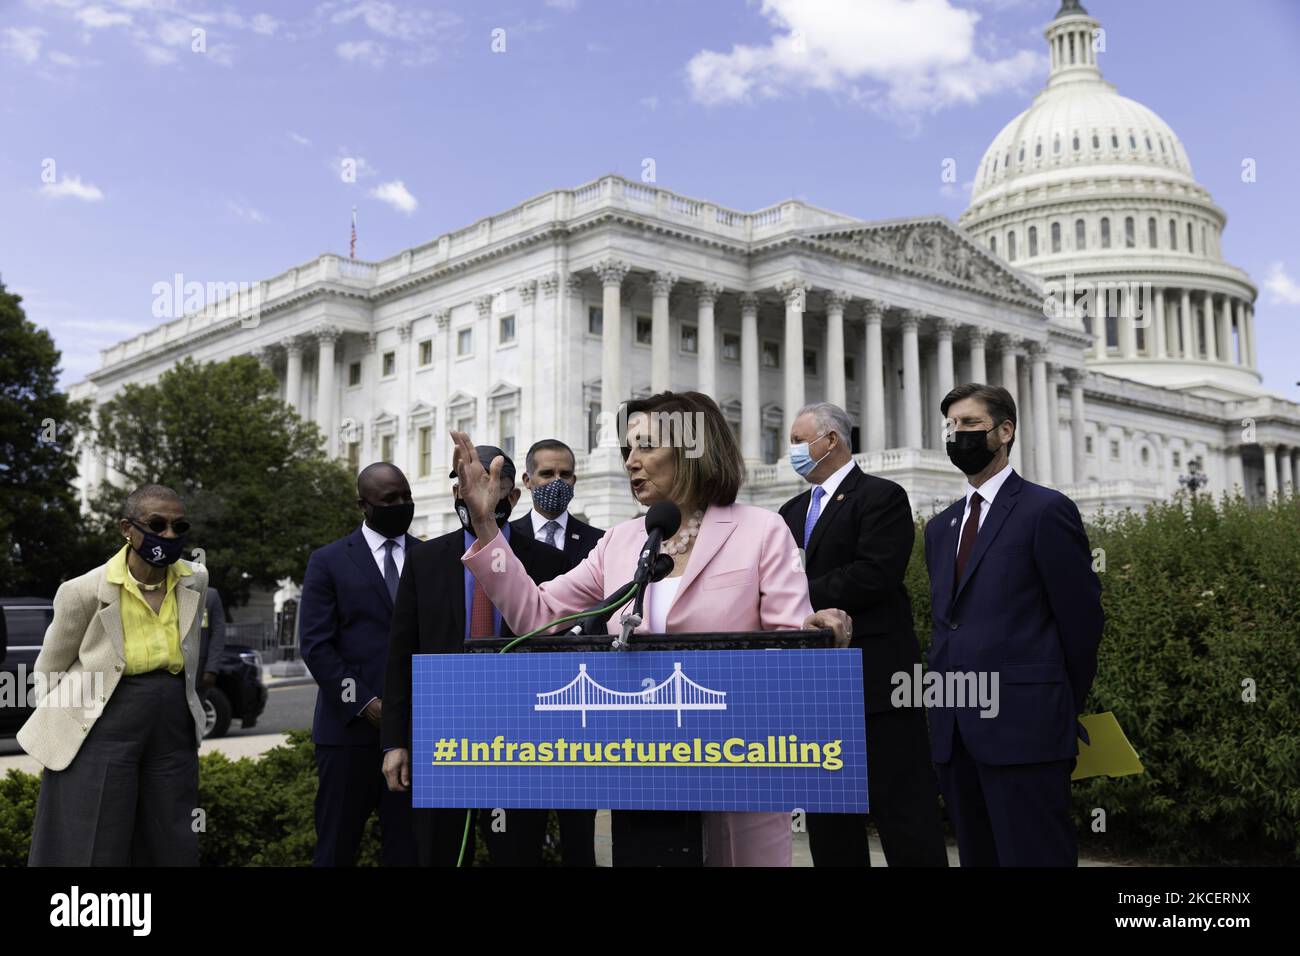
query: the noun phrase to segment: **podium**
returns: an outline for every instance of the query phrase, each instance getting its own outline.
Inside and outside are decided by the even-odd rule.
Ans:
[[[533,636],[502,654],[512,639],[484,637],[467,642],[465,654],[416,655],[413,662],[413,805],[417,808],[454,807],[612,810],[617,864],[692,864],[701,854],[699,812],[867,812],[865,732],[860,650],[834,648],[830,630],[717,633],[632,634],[627,649],[612,650],[614,634]]]

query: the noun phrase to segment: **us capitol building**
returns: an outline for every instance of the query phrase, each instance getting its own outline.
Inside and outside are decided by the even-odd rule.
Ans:
[[[783,457],[792,416],[806,402],[825,399],[846,407],[860,425],[858,464],[907,488],[914,509],[926,516],[958,496],[963,479],[945,456],[939,400],[955,382],[988,381],[1010,389],[1021,411],[1012,463],[1029,479],[1062,489],[1086,512],[1136,507],[1171,496],[1194,470],[1204,474],[1210,494],[1236,487],[1254,501],[1300,486],[1300,406],[1260,388],[1251,279],[1220,255],[1225,215],[1195,178],[1184,146],[1158,115],[1103,81],[1092,44],[1099,24],[1075,0],[1067,0],[1044,33],[1052,56],[1047,86],[992,141],[976,172],[970,205],[956,225],[941,216],[870,222],[793,200],[748,213],[613,175],[542,195],[379,262],[363,262],[326,254],[255,284],[256,309],[218,301],[102,351],[102,366],[71,391],[103,403],[129,382],[148,383],[187,356],[206,362],[253,354],[279,377],[284,400],[321,427],[330,451],[359,467],[383,457],[404,468],[416,495],[415,535],[433,536],[459,526],[451,508],[449,427],[504,448],[518,460],[533,440],[557,436],[577,449],[579,482],[572,510],[604,528],[636,513],[616,449],[598,447],[599,431],[624,399],[667,389],[698,389],[716,398],[739,439],[749,471],[741,499],[774,508],[804,487]],[[83,493],[110,474],[87,448],[83,451]]]

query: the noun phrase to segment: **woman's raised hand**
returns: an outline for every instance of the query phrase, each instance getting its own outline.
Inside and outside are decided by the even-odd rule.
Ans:
[[[497,455],[490,464],[490,469],[484,469],[467,433],[452,430],[451,435],[454,446],[453,462],[459,486],[459,495],[469,508],[471,520],[476,528],[495,527],[495,510],[500,497],[500,474],[505,460]]]

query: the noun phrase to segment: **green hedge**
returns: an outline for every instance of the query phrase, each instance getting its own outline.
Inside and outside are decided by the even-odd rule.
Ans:
[[[1253,507],[1239,498],[1212,499],[1202,496],[1098,517],[1088,525],[1090,544],[1104,552],[1105,567],[1100,576],[1106,621],[1097,676],[1084,712],[1113,711],[1146,767],[1146,774],[1115,779],[1095,778],[1073,786],[1082,854],[1106,857],[1135,857],[1164,862],[1276,862],[1300,860],[1300,496]],[[930,631],[929,589],[924,564],[922,522],[907,577],[919,637],[928,646]],[[1094,809],[1105,810],[1105,832],[1093,832]],[[1244,702],[1245,680],[1254,680],[1256,702]]]
[[[317,788],[317,771],[309,731],[291,731],[287,744],[273,748],[256,759],[246,757],[233,761],[218,751],[200,756],[199,804],[206,812],[205,829],[200,835],[201,866],[310,866],[315,844],[314,804]],[[11,769],[0,782],[0,866],[26,866],[40,777]],[[378,866],[380,847],[377,819],[372,815],[358,855],[359,866]],[[544,862],[557,865],[558,828],[552,814],[551,839],[544,851]],[[489,859],[482,839],[477,840],[475,865],[485,865]]]

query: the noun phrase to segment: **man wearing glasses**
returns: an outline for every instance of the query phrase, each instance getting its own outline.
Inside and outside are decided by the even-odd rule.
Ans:
[[[37,707],[16,738],[25,751],[44,766],[29,858],[29,865],[197,865],[200,857],[193,822],[198,800],[198,749],[205,718],[195,689],[207,573],[180,560],[189,526],[181,499],[171,488],[147,484],[129,495],[118,523],[125,545],[103,565],[60,586],[54,599],[54,614],[35,665]]]

